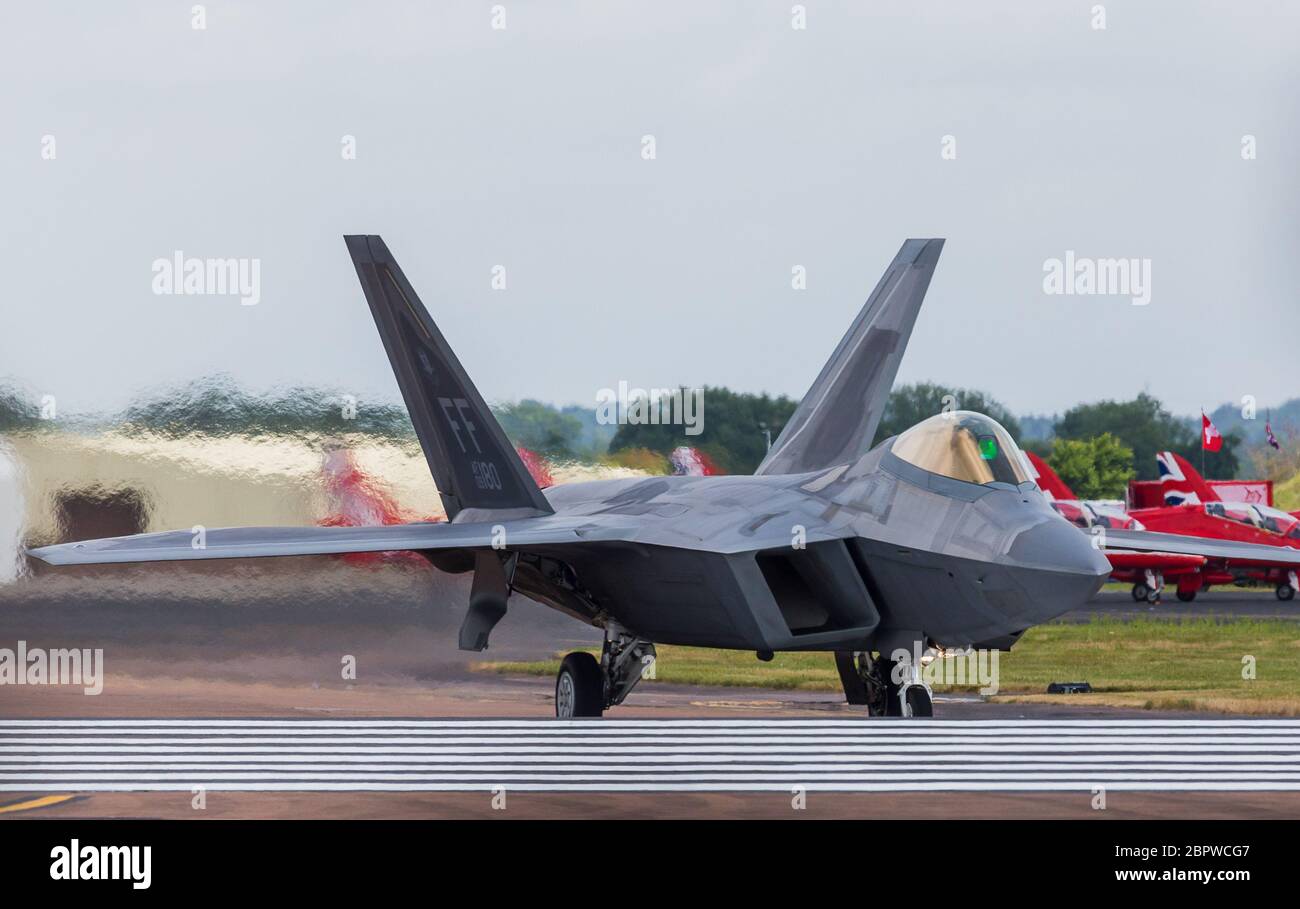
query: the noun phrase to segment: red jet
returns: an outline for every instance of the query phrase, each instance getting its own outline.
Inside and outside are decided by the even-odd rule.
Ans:
[[[1157,457],[1165,503],[1164,507],[1137,509],[1131,513],[1152,531],[1211,539],[1255,544],[1261,546],[1300,549],[1300,520],[1294,515],[1266,505],[1223,501],[1218,494],[1185,459],[1173,452],[1161,452]],[[1298,586],[1295,568],[1284,562],[1278,563],[1266,559],[1234,559],[1228,564],[1218,565],[1213,559],[1201,573],[1199,587],[1196,578],[1179,578],[1178,599],[1191,601],[1199,588],[1245,580],[1274,584],[1278,600],[1292,600]]]
[[[1121,549],[1106,545],[1107,530],[1142,531],[1146,529],[1143,523],[1122,509],[1103,502],[1079,500],[1054,470],[1034,452],[1026,452],[1041,491],[1055,510],[1078,527],[1098,535],[1113,569],[1112,580],[1133,584],[1132,593],[1134,600],[1158,603],[1166,578],[1176,578],[1181,585],[1183,576],[1200,576],[1207,562],[1206,556],[1197,554]]]
[[[1223,501],[1186,460],[1169,451],[1157,455],[1166,506],[1126,511],[1101,503],[1079,501],[1054,471],[1036,455],[1027,453],[1042,490],[1059,513],[1089,532],[1099,534],[1118,581],[1133,581],[1132,598],[1158,603],[1165,576],[1176,580],[1178,600],[1190,603],[1200,590],[1219,585],[1250,581],[1274,584],[1278,600],[1291,601],[1298,587],[1297,568],[1300,546],[1300,519],[1286,512],[1263,505]]]

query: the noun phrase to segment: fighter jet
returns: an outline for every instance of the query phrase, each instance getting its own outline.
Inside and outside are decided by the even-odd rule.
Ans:
[[[347,236],[346,243],[447,514],[448,522],[365,527],[253,527],[155,533],[42,547],[30,554],[54,565],[217,559],[404,550],[418,552],[441,571],[474,573],[459,647],[480,652],[516,593],[604,630],[602,656],[577,651],[564,657],[556,680],[555,713],[561,717],[594,717],[623,702],[653,661],[657,643],[753,651],[763,661],[780,651],[834,652],[847,699],[873,715],[932,716],[932,694],[912,653],[968,648],[1008,648],[1027,629],[1086,602],[1112,571],[1103,553],[1052,510],[1024,468],[1024,458],[1006,430],[989,417],[966,411],[941,412],[872,448],[870,444],[945,241],[909,238],[902,247],[753,476],[680,476],[601,480],[539,489],[380,236]]]

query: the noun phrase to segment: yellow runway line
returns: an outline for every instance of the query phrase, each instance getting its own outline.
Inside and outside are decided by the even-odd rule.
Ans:
[[[61,803],[74,798],[70,793],[66,795],[52,795],[5,805],[0,805],[0,814],[42,808]]]

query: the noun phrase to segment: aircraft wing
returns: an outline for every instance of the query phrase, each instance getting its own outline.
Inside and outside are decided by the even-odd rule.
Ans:
[[[492,547],[519,547],[582,542],[594,537],[610,539],[608,528],[593,527],[591,520],[553,517],[489,523],[418,523],[376,526],[340,527],[244,527],[207,529],[202,535],[189,531],[168,531],[53,545],[29,550],[30,555],[52,565],[98,564],[334,554],[410,550],[484,549]]]
[[[659,525],[648,525],[633,515],[574,516],[550,515],[496,522],[426,523],[347,527],[241,527],[208,529],[201,535],[191,531],[170,531],[58,544],[28,550],[29,555],[54,566],[341,554],[407,550],[412,551],[482,550],[524,551],[564,546],[594,549],[607,544],[664,544],[666,531]],[[699,552],[726,553],[789,546],[789,533],[776,525],[751,534],[716,535],[705,540],[687,526],[668,529],[679,538],[676,545]],[[808,543],[836,539],[848,533],[842,529],[827,528],[808,532]]]
[[[1235,564],[1282,566],[1293,568],[1300,567],[1300,549],[1294,548],[1145,531],[1121,530],[1106,530],[1103,538],[1106,551],[1119,550],[1143,552],[1198,555],[1211,559],[1222,559]]]

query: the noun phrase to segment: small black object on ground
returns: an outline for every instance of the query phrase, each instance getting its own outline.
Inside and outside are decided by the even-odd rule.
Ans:
[[[1067,694],[1090,693],[1092,690],[1091,685],[1085,681],[1078,682],[1056,682],[1050,683],[1047,689],[1047,693],[1052,694]]]

